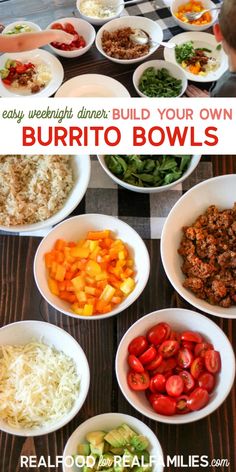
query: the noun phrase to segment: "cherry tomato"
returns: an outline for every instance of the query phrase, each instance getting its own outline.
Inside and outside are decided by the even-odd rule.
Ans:
[[[165,392],[166,379],[164,375],[162,374],[157,374],[151,379],[150,384],[151,386],[151,382],[154,389],[154,392]]]
[[[184,414],[189,412],[190,411],[188,405],[188,396],[184,395],[181,395],[176,401],[176,413],[180,414]]]
[[[2,79],[2,81],[5,85],[10,86],[11,84],[11,80],[10,80],[6,78],[4,79]]]
[[[149,375],[147,372],[139,373],[132,371],[130,371],[127,378],[129,387],[133,390],[138,391],[142,391],[146,390],[149,386],[150,380]]]
[[[195,381],[191,374],[187,371],[183,370],[184,371],[179,372],[179,375],[182,379],[184,383],[184,390],[183,388],[184,393],[188,393],[193,389],[195,385]]]
[[[190,370],[191,374],[194,378],[194,379],[198,379],[200,375],[204,372],[205,368],[204,362],[204,358],[200,357],[196,357],[192,363]]]
[[[139,358],[140,361],[143,365],[148,364],[156,357],[157,353],[157,352],[154,346],[150,346]]]
[[[171,375],[166,382],[166,390],[168,394],[169,395],[173,397],[179,397],[182,393],[184,389],[184,383],[182,378],[178,375]]]
[[[187,403],[190,410],[193,411],[199,410],[201,409],[208,403],[209,399],[209,395],[206,389],[204,389],[199,387],[195,389],[190,395]]]
[[[194,351],[195,345],[196,344],[190,341],[182,341],[182,345],[183,347],[188,349],[192,351],[193,349]]]
[[[194,357],[192,351],[186,347],[183,347],[185,348],[179,350],[177,359],[178,361],[178,365],[184,369],[189,368],[191,365],[194,359]]]
[[[51,29],[63,30],[64,29],[62,24],[60,23],[54,23],[51,27]]]
[[[162,358],[168,358],[175,355],[178,351],[180,347],[180,345],[178,341],[172,340],[166,340],[168,341],[164,341],[159,348],[158,352],[164,357]]]
[[[198,380],[198,384],[200,388],[206,389],[210,394],[213,390],[215,385],[215,379],[214,375],[208,372],[205,372],[199,376]]]
[[[176,340],[176,341],[180,342],[181,338],[180,334],[175,331],[172,330],[168,339],[172,340]]]
[[[128,350],[129,354],[132,354],[138,357],[148,348],[148,343],[145,337],[143,336],[138,336],[131,341],[128,347]]]
[[[164,341],[169,337],[171,330],[170,326],[166,323],[162,322],[163,323],[159,323],[151,328],[150,329],[147,334],[148,341],[152,344],[157,345],[161,344]]]
[[[202,337],[199,333],[190,331],[183,331],[181,335],[181,340],[184,341],[188,341],[196,343],[201,343],[202,341]]]
[[[167,396],[161,395],[152,402],[152,406],[155,411],[160,414],[170,416],[174,415],[176,412],[176,400],[173,398]]]
[[[152,360],[151,362],[146,365],[146,369],[152,371],[153,371],[158,368],[161,363],[163,358],[162,357],[160,354],[157,354],[157,357]]]
[[[136,372],[138,373],[142,373],[144,372],[144,368],[143,366],[137,357],[133,355],[129,355],[128,358],[128,363],[131,369]]]
[[[205,342],[203,342],[195,345],[195,347],[194,351],[195,357],[204,357],[207,350],[209,350],[213,349],[213,345],[209,343]]]
[[[163,395],[161,394],[155,393],[151,393],[149,396],[149,400],[151,404],[161,396]]]
[[[76,32],[74,26],[70,23],[66,23],[64,26],[64,30],[68,33],[74,35],[72,34],[76,34]]]
[[[17,65],[16,68],[16,73],[19,74],[24,74],[22,73],[26,72],[27,68],[25,64],[20,64],[22,65]]]
[[[206,351],[204,359],[206,368],[210,373],[215,374],[219,372],[221,368],[221,359],[220,354],[219,352],[212,349],[207,351]]]

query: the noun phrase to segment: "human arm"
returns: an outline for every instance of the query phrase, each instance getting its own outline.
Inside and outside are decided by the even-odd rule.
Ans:
[[[38,32],[15,34],[10,36],[6,35],[0,35],[0,52],[20,52],[25,51],[32,50],[53,42],[57,42],[62,43],[69,44],[74,40],[74,36],[65,32],[61,30],[46,30]]]

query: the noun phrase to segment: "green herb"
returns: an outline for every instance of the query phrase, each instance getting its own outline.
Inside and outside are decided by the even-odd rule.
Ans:
[[[105,162],[109,170],[116,176],[123,181],[132,185],[140,187],[157,187],[169,184],[179,179],[187,169],[191,160],[191,155],[177,155],[173,156],[165,155],[158,156],[148,155],[107,155],[105,158]]]
[[[202,51],[210,53],[213,51],[209,49],[204,47],[203,48],[197,47],[199,48],[195,48],[195,52],[200,51]]]
[[[175,48],[176,61],[181,64],[184,61],[194,56],[195,52],[194,46],[192,41],[188,41],[190,42],[184,43],[181,45],[177,45]]]
[[[152,97],[175,97],[180,95],[182,88],[182,81],[172,76],[167,69],[164,68],[157,70],[153,67],[148,67],[143,73],[140,79],[139,86],[140,91],[147,96]]]
[[[219,44],[216,46],[216,50],[219,51],[222,49],[222,46],[223,45]]]

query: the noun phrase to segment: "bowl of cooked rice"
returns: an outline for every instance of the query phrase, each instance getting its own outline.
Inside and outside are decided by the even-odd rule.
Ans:
[[[66,156],[58,155],[0,155],[0,230],[12,232],[20,232],[37,231],[54,225],[58,223],[68,216],[78,205],[82,199],[87,189],[90,177],[91,164],[89,155]]]

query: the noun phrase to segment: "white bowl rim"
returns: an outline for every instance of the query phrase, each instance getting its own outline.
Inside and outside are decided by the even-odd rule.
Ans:
[[[28,431],[26,435],[24,432],[24,428],[21,428],[21,431],[16,429],[14,433],[9,431],[9,429],[1,426],[1,430],[9,434],[13,434],[17,436],[29,437],[33,437],[45,435],[56,431],[60,429],[69,423],[78,413],[82,407],[86,399],[89,390],[90,382],[90,369],[86,355],[84,351],[76,339],[72,335],[62,328],[58,326],[51,323],[39,320],[22,320],[7,324],[1,327],[0,331],[6,330],[11,326],[16,326],[20,324],[25,324],[23,325],[31,324],[44,326],[48,325],[52,327],[57,331],[63,332],[65,334],[70,338],[70,342],[72,342],[80,352],[84,359],[83,360],[86,366],[87,374],[86,383],[83,395],[81,396],[81,400],[80,404],[73,413],[73,406],[72,410],[62,417],[61,420],[56,423],[52,426],[38,428],[36,429],[32,429],[32,433]],[[79,396],[80,399],[80,393]]]
[[[150,273],[150,258],[149,253],[145,244],[143,240],[136,230],[132,228],[129,224],[118,218],[114,216],[97,213],[87,213],[85,214],[77,215],[62,221],[53,228],[49,232],[42,240],[39,245],[35,254],[33,267],[34,277],[37,287],[42,296],[47,302],[59,312],[76,319],[91,320],[99,320],[101,321],[121,313],[125,310],[132,304],[136,301],[143,291],[148,281]],[[146,260],[145,267],[145,276],[143,280],[142,284],[136,294],[131,303],[126,303],[135,291],[136,286],[133,291],[124,301],[125,306],[120,311],[119,306],[110,312],[103,315],[99,314],[86,317],[84,316],[75,314],[75,313],[64,310],[58,308],[58,306],[48,299],[41,288],[38,283],[36,266],[37,264],[38,254],[43,243],[46,238],[58,227],[69,222],[69,221],[81,218],[90,217],[98,217],[108,217],[114,220],[119,220],[125,228],[126,226],[133,231],[137,236],[140,239],[139,244],[142,245],[143,253],[145,253]]]
[[[93,416],[86,420],[77,427],[70,436],[65,445],[63,453],[63,459],[65,459],[66,455],[67,449],[73,437],[78,433],[80,428],[88,425],[88,426],[93,424],[95,418],[104,418],[104,422],[105,422],[107,418],[115,417],[118,421],[119,417],[123,417],[122,421],[126,421],[128,423],[134,420],[137,422],[140,427],[140,431],[145,425],[145,428],[151,432],[153,437],[155,437],[157,443],[159,448],[159,453],[161,454],[163,461],[164,459],[163,450],[158,438],[152,429],[142,421],[134,416],[125,413],[119,412],[109,412]],[[163,466],[159,466],[161,472],[163,471]],[[63,472],[65,472],[65,469],[63,465]]]
[[[98,22],[98,23],[93,23],[98,26],[100,21],[101,26],[111,20],[116,19],[123,11],[125,7],[125,1],[123,0],[121,0],[118,2],[119,4],[117,8],[117,10],[115,14],[106,18],[104,18],[89,16],[83,13],[80,8],[80,4],[84,1],[78,0],[76,2],[76,7],[80,14],[82,18],[94,21]]]
[[[17,21],[17,20],[10,23],[5,26],[3,31],[2,30],[2,34],[7,34],[3,32],[6,31],[7,29],[7,31],[17,25],[24,25],[29,26],[36,29],[32,32],[37,32],[42,31],[41,27],[36,23],[28,20],[22,20]]]
[[[123,336],[119,344],[116,355],[115,364],[116,377],[120,388],[127,401],[138,411],[142,414],[158,422],[173,424],[185,424],[198,421],[208,416],[219,408],[225,400],[233,387],[236,369],[236,363],[234,351],[228,338],[222,329],[213,321],[204,315],[192,310],[179,308],[164,308],[166,309],[157,310],[147,314],[140,318],[133,324],[128,329]],[[180,315],[179,318],[181,322],[181,313],[185,312],[191,314],[191,316],[196,316],[200,319],[204,320],[208,320],[209,324],[218,330],[219,333],[227,343],[232,363],[232,371],[231,378],[228,389],[224,393],[218,403],[215,398],[216,406],[209,404],[207,404],[204,408],[193,413],[199,413],[199,418],[192,418],[192,413],[181,415],[166,416],[155,413],[147,415],[142,409],[137,407],[127,396],[122,386],[119,375],[118,357],[120,352],[123,348],[122,344],[127,334],[131,332],[134,326],[141,324],[144,319],[152,318],[155,315],[165,315],[165,313],[169,313],[171,311]]]
[[[49,46],[48,47],[52,49],[56,54],[66,58],[66,57],[70,58],[70,53],[74,53],[74,54],[79,51],[80,51],[80,55],[82,55],[86,53],[92,46],[95,40],[96,36],[96,32],[94,27],[90,22],[83,18],[73,17],[64,17],[55,20],[51,22],[47,25],[46,30],[50,30],[52,25],[55,23],[74,21],[76,22],[80,22],[88,27],[90,31],[91,35],[91,39],[86,44],[83,48],[77,50],[69,51],[63,51],[54,47],[51,43],[47,45]],[[80,56],[73,56],[72,58],[77,59],[75,58]],[[62,54],[61,53],[65,53],[67,54],[62,56]]]
[[[89,182],[91,174],[91,162],[90,155],[72,155],[72,157],[77,158],[77,157],[81,158],[87,156],[83,160],[86,164],[86,179],[84,174],[83,177],[83,189],[82,196],[79,201],[75,202],[64,214],[65,215],[58,219],[58,214],[62,211],[65,204],[70,198],[70,195],[73,190],[73,186],[62,206],[55,214],[45,220],[29,224],[21,225],[16,225],[6,226],[0,225],[0,229],[1,231],[14,233],[34,231],[41,231],[42,229],[49,228],[53,225],[53,226],[58,224],[66,219],[68,215],[70,215],[80,203],[86,192]]]
[[[169,217],[171,217],[175,210],[177,206],[187,199],[190,194],[194,192],[196,188],[200,188],[206,185],[210,182],[220,180],[228,180],[232,179],[232,177],[236,178],[236,174],[228,174],[224,175],[221,175],[207,179],[195,185],[179,198],[179,199],[174,205],[168,215],[164,224],[162,231],[160,247],[161,258],[164,269],[167,276],[170,282],[174,288],[185,300],[196,308],[209,314],[217,317],[231,319],[235,319],[236,317],[234,314],[227,313],[227,307],[225,313],[218,313],[214,311],[216,310],[209,308],[215,305],[211,305],[205,302],[210,307],[204,305],[204,308],[197,297],[190,301],[186,296],[185,292],[183,293],[182,285],[180,284],[178,285],[172,281],[172,278],[169,272],[169,270],[166,264],[164,254],[165,253],[164,244],[165,234],[168,222]]]
[[[190,173],[188,173],[189,168],[187,168],[183,175],[177,180],[169,184],[163,186],[157,187],[143,187],[142,193],[148,192],[147,193],[151,191],[151,192],[155,193],[156,188],[160,191],[164,191],[169,189],[177,185],[182,182],[192,174],[198,165],[201,159],[202,155],[191,155],[191,157],[195,157],[196,158],[196,162],[192,169]],[[118,185],[123,186],[123,181],[114,175],[102,161],[101,157],[105,156],[105,155],[96,154],[97,158],[100,164],[109,177],[117,183]],[[129,184],[125,182],[125,186],[124,187],[129,190],[135,191],[137,192],[140,187]]]

